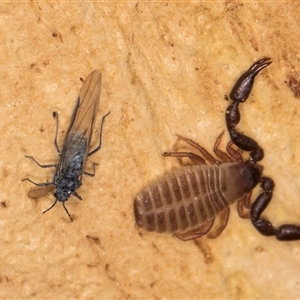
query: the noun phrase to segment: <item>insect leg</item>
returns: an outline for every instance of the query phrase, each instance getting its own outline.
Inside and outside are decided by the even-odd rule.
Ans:
[[[102,135],[103,127],[105,119],[110,113],[109,111],[107,114],[102,117],[100,128],[100,132],[99,143],[97,147],[88,154],[88,156],[90,156],[94,154],[95,153],[100,150],[102,141]],[[95,166],[99,164],[95,163],[93,163],[93,173],[88,173],[90,172],[83,171],[83,174],[91,177],[94,177],[95,173]]]
[[[22,179],[22,181],[28,181],[37,186],[44,186],[53,185],[53,182],[40,183],[36,183],[29,178],[24,178],[26,179]]]
[[[59,154],[61,153],[58,147],[57,142],[58,126],[58,114],[57,112],[53,112],[53,118],[56,119],[56,131],[54,143],[56,149]],[[56,167],[57,164],[51,164],[43,165],[38,162],[34,157],[30,156],[26,156],[24,157],[29,158],[31,159],[37,164],[41,167],[43,168]]]
[[[215,230],[209,232],[206,236],[211,239],[218,237],[223,231],[227,225],[230,213],[230,209],[228,206],[228,208],[221,212],[219,216],[217,216],[221,218],[221,226],[220,226]]]
[[[231,141],[227,144],[226,149],[230,156],[236,160],[238,162],[243,162],[243,160],[242,156],[240,152],[232,148],[233,142]]]
[[[80,200],[82,200],[82,198],[77,192],[73,191],[72,194],[73,195]]]
[[[218,137],[215,143],[214,148],[214,153],[223,161],[231,162],[232,160],[228,154],[227,153],[220,150],[218,148],[221,142],[222,137],[224,133],[224,130]]]
[[[56,150],[60,155],[61,153],[61,152],[58,146],[57,140],[58,130],[59,123],[58,118],[58,112],[54,111],[52,114],[54,119],[56,120],[56,130],[54,142],[54,147],[55,145]]]
[[[293,224],[287,224],[281,225],[277,230],[270,221],[264,218],[261,218],[261,214],[266,208],[271,200],[274,187],[274,183],[272,179],[267,177],[261,177],[261,186],[264,191],[263,193],[259,195],[252,205],[250,215],[252,223],[257,230],[262,234],[266,236],[276,236],[277,239],[281,241],[287,241],[300,240],[300,226]]]
[[[33,160],[36,164],[42,168],[56,167],[57,164],[53,164],[43,165],[38,162],[34,157],[30,156],[26,156],[24,157],[29,158]]]
[[[207,221],[202,225],[198,228],[188,231],[184,233],[176,233],[175,236],[180,239],[184,241],[185,241],[198,238],[206,234],[212,227],[214,222],[214,218],[212,219]]]
[[[174,157],[178,158],[187,157],[194,163],[198,165],[205,164],[206,164],[205,160],[201,157],[193,153],[189,152],[164,152],[163,151],[162,156],[167,156]]]
[[[83,174],[91,177],[94,177],[95,173],[95,166],[99,164],[98,163],[94,163],[94,161],[92,165],[93,165],[93,173],[88,173],[90,172],[83,171]]]
[[[219,162],[204,148],[192,140],[184,137],[177,134],[178,138],[185,141],[187,143],[191,146],[198,150],[209,163],[214,164],[219,164]]]
[[[110,113],[110,111],[105,115],[103,116],[101,121],[100,130],[99,143],[97,147],[88,154],[88,156],[90,156],[94,154],[95,153],[100,150],[102,141],[102,135],[103,127],[105,119]]]
[[[251,200],[252,192],[253,191],[251,191],[247,193],[242,199],[237,202],[237,210],[240,218],[246,219],[250,219],[250,214],[249,210],[250,210],[252,205],[250,201]],[[249,211],[245,211],[246,208]]]

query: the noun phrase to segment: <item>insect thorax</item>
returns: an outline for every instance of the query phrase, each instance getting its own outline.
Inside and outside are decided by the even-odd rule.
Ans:
[[[84,157],[83,157],[82,153],[78,152],[72,159],[69,165],[66,169],[64,173],[60,176],[57,171],[54,175],[54,180],[55,190],[54,195],[57,199],[57,200],[62,202],[66,201],[70,197],[73,192],[81,186],[82,175],[83,171],[83,161]]]

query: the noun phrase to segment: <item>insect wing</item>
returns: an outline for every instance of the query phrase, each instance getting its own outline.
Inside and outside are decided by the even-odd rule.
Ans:
[[[28,197],[35,200],[41,198],[45,196],[50,192],[52,192],[53,194],[54,189],[54,185],[52,184],[48,185],[40,186],[36,186],[28,192]]]
[[[80,153],[83,157],[83,168],[89,151],[92,134],[99,105],[101,85],[101,74],[97,71],[93,71],[86,79],[80,91],[79,97],[77,100],[64,143],[58,168],[61,175],[63,175],[67,167],[68,167],[76,154]]]
[[[79,102],[78,107],[75,118],[72,125],[69,130],[68,134],[75,133],[80,133],[78,132],[84,133],[85,138],[87,138],[89,146],[94,126],[99,105],[101,85],[101,74],[97,71],[93,71],[87,78],[84,83],[80,91],[79,98]]]

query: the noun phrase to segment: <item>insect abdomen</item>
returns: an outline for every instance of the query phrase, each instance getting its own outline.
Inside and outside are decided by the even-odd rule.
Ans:
[[[175,232],[180,233],[200,226],[206,221],[211,219],[230,205],[235,199],[230,198],[226,187],[227,175],[226,167],[214,165],[210,166],[206,165],[195,165],[180,169],[168,174],[164,177],[151,184],[138,195],[134,201],[134,208],[135,218],[137,225],[149,231],[164,232]]]

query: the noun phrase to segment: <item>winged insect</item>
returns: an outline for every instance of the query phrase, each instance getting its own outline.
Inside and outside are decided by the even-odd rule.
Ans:
[[[99,143],[96,148],[90,151],[90,145],[100,99],[101,81],[101,74],[95,70],[87,77],[82,86],[71,118],[70,124],[65,137],[62,150],[59,149],[57,141],[58,127],[58,113],[53,111],[53,116],[56,121],[56,132],[54,141],[54,145],[59,155],[59,160],[57,164],[42,165],[36,159],[31,156],[26,156],[43,168],[55,167],[55,171],[52,182],[37,183],[28,178],[22,179],[29,181],[37,186],[28,192],[28,197],[32,199],[38,199],[52,192],[55,198],[54,203],[42,213],[44,213],[52,209],[58,201],[61,202],[71,221],[73,220],[64,203],[70,198],[71,194],[81,200],[82,198],[76,191],[82,184],[82,180],[83,174],[91,176],[95,176],[95,163],[93,163],[93,173],[89,173],[84,171],[87,158],[101,149],[102,132],[105,119],[110,112],[103,116],[101,121]]]

